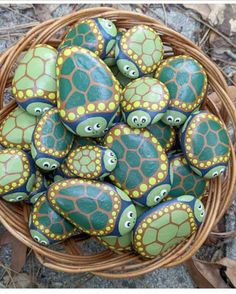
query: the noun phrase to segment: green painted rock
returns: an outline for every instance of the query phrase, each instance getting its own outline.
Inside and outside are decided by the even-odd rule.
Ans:
[[[197,228],[203,221],[205,213],[204,211],[204,207],[201,201],[189,195],[184,195],[172,200],[164,202],[150,209],[140,216],[137,220],[135,227],[134,226],[133,245],[135,250],[144,257],[149,258],[154,258],[159,255],[172,248],[186,239],[197,230]]]
[[[37,201],[34,205],[33,209],[30,215],[29,224],[30,233],[33,239],[37,242],[43,245],[49,245],[60,242],[70,237],[76,233],[77,229],[70,223],[65,219],[58,214],[50,205],[44,193]]]
[[[30,150],[31,146],[32,135],[38,119],[34,116],[30,115],[25,111],[19,107],[17,107],[9,113],[7,117],[3,121],[0,127],[0,144],[7,148],[13,148],[21,149],[25,151]]]
[[[169,93],[166,86],[162,83],[156,79],[149,77],[142,77],[129,83],[125,88],[122,96],[121,105],[123,116],[125,121],[130,127],[135,128],[144,128],[159,121],[163,116],[168,106],[169,100]]]
[[[48,171],[56,169],[64,160],[71,148],[73,143],[73,134],[67,130],[61,121],[57,108],[53,108],[46,112],[39,121],[34,131],[32,140],[31,151],[32,156],[35,161],[36,165],[42,169]]]
[[[60,44],[59,49],[60,50],[67,47],[74,46],[79,46],[87,49],[93,52],[98,56],[103,59],[107,56],[114,46],[117,34],[117,29],[113,22],[108,19],[98,18],[88,19],[75,24],[69,31],[66,35],[62,43]]]
[[[53,208],[76,227],[86,233],[99,236],[108,235],[121,236],[131,231],[135,224],[136,220],[136,210],[130,198],[122,191],[118,188],[109,184],[93,181],[81,179],[68,179],[57,182],[51,185],[47,193],[48,198]]]
[[[32,48],[27,51],[25,55],[21,60],[15,71],[14,77],[12,83],[12,90],[18,104],[30,114],[36,116],[40,116],[51,107],[55,106],[56,102],[56,66],[57,50],[50,46],[45,44],[39,44]]]
[[[151,207],[157,204],[167,195],[171,188],[171,169],[166,154],[158,141],[148,130],[132,129],[125,124],[117,124],[108,132],[104,140],[104,145],[114,151],[117,157],[117,165],[116,167],[109,177],[111,181],[125,192],[132,198],[134,202]]]
[[[47,191],[48,186],[46,178],[41,172],[38,168],[36,168],[35,179],[33,187],[30,193],[29,192],[29,196],[26,200],[27,203],[31,204],[35,204],[39,197]]]
[[[32,190],[35,178],[35,167],[34,163],[29,155],[23,151],[13,148],[8,148],[10,149],[0,150],[0,197],[7,201],[12,202],[18,202],[28,198],[28,195]]]
[[[82,137],[100,137],[104,135],[104,131],[115,114],[119,106],[121,89],[119,83],[105,63],[92,52],[86,49],[74,46],[70,48],[63,49],[59,54],[57,62],[58,84],[58,99],[57,104],[62,121],[70,131]]]
[[[193,171],[198,174],[198,175],[209,179],[223,174],[225,170],[229,160],[230,154],[230,140],[226,129],[223,123],[216,116],[205,111],[199,111],[192,114],[186,122],[183,127],[181,131],[181,147],[183,151],[184,155]]]
[[[118,43],[116,47],[116,53],[115,51],[117,65],[122,74],[132,79],[135,79],[144,75],[152,72],[156,70],[159,63],[163,57],[163,44],[157,32],[150,27],[143,25],[138,25],[133,27],[123,34]]]
[[[72,173],[81,178],[89,179],[93,179],[104,178],[112,172],[116,166],[117,160],[116,156],[114,152],[108,148],[100,146],[95,146],[88,145],[79,147],[71,152],[66,161],[67,166]]]
[[[186,160],[183,155],[184,154],[176,154],[172,156],[171,155],[170,161],[172,165],[173,169],[173,183],[171,189],[171,190],[168,195],[169,196],[173,198],[174,197],[178,197],[182,195],[191,195],[199,199],[201,199],[206,193],[208,189],[209,185],[209,181],[197,175],[189,166]]]
[[[170,101],[168,109],[162,119],[164,123],[168,124],[172,126],[179,126],[183,124],[191,113],[198,108],[202,104],[207,88],[207,78],[206,73],[202,66],[195,60],[191,56],[180,55],[165,59],[158,68],[155,77],[166,85],[168,89],[170,96]]]
[[[158,121],[158,122],[147,127],[148,131],[157,139],[165,151],[166,152],[167,152],[175,145],[176,137],[176,133],[174,128],[170,126],[165,124],[161,121]]]

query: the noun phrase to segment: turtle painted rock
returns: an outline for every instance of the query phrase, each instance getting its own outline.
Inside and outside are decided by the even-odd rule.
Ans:
[[[165,114],[162,118],[163,122],[172,126],[179,126],[183,124],[191,113],[198,108],[199,108],[203,101],[207,90],[207,78],[206,73],[201,64],[199,64],[196,60],[189,56],[184,55],[180,55],[165,59],[158,68],[156,72],[155,77],[165,84],[168,89],[170,95],[170,99],[169,106]]]
[[[167,125],[160,120],[160,121],[147,127],[148,131],[157,139],[165,151],[166,152],[167,152],[172,149],[172,148],[175,144],[176,138],[176,133],[174,128],[168,125]]]
[[[119,106],[121,89],[119,83],[105,63],[92,52],[80,47],[72,47],[61,50],[57,61],[58,83],[58,99],[57,104],[61,118],[68,129],[72,132],[82,137],[100,137],[104,135],[104,130],[107,128],[108,124],[116,112]]]
[[[19,107],[17,107],[9,113],[2,123],[0,127],[0,144],[7,148],[13,148],[21,149],[25,151],[30,150],[31,146],[32,135],[35,127],[37,123],[37,117],[30,115],[25,111]]]
[[[47,111],[42,117],[35,128],[32,139],[31,152],[32,156],[35,161],[36,165],[42,169],[48,171],[56,169],[64,160],[66,156],[69,152],[72,146],[74,137],[72,133],[68,131],[61,121],[57,108],[54,108]]]
[[[167,157],[163,149],[158,141],[151,133],[146,130],[136,129],[132,129],[125,124],[117,124],[106,134],[104,141],[104,145],[112,150],[117,155],[117,165],[113,172],[109,175],[110,181],[130,196],[134,202],[143,205],[151,207],[157,204],[167,195],[171,188],[172,174],[172,170]]]
[[[135,128],[144,128],[150,125],[155,123],[161,119],[165,112],[168,106],[169,100],[169,93],[166,86],[162,83],[156,79],[149,77],[142,77],[137,79],[130,82],[125,88],[123,92],[121,103],[121,107],[123,115],[125,121],[130,127]]]
[[[33,209],[30,215],[29,224],[29,228],[31,236],[34,240],[42,245],[49,245],[60,242],[70,237],[76,233],[77,229],[69,222],[57,213],[50,205],[45,194],[43,194],[37,201],[34,205]]]
[[[122,191],[118,188],[112,185],[99,182],[81,179],[68,179],[57,182],[51,185],[47,193],[48,198],[53,208],[80,230],[91,235],[110,235],[121,236],[131,231],[135,224],[136,220],[136,210],[130,198]]]
[[[59,49],[60,50],[67,47],[74,46],[79,46],[87,49],[93,52],[102,59],[104,59],[114,46],[117,34],[117,30],[114,23],[108,19],[98,18],[91,19],[87,19],[75,24],[69,31],[66,35],[62,43],[60,44]]]
[[[159,63],[163,57],[164,50],[163,48],[163,44],[157,32],[150,27],[143,25],[138,25],[133,27],[123,34],[118,43],[116,47],[116,53],[115,51],[117,65],[122,74],[132,79],[135,79],[144,75],[155,71]]]
[[[116,166],[117,160],[116,156],[114,152],[108,148],[100,146],[95,146],[88,145],[79,147],[71,152],[66,161],[67,166],[72,173],[81,178],[89,179],[93,179],[104,178],[112,172]]]
[[[27,203],[31,204],[35,204],[39,197],[47,191],[48,186],[46,178],[41,172],[38,168],[36,168],[35,179],[33,187],[30,193],[29,194],[28,198],[26,200]]]
[[[176,154],[170,157],[170,159],[173,169],[173,183],[171,189],[171,190],[168,195],[172,198],[174,197],[178,197],[182,195],[191,195],[199,199],[201,199],[206,193],[208,189],[209,185],[209,181],[201,177],[194,172],[193,171],[189,166],[183,154]]]
[[[32,159],[28,154],[23,151],[19,150],[15,148],[8,148],[10,149],[0,150],[0,197],[7,201],[12,202],[18,202],[23,200],[27,198],[29,194],[32,190],[35,178],[35,167],[34,163]]]
[[[12,83],[12,90],[18,104],[20,106],[30,114],[36,116],[40,116],[46,111],[56,105],[56,66],[57,50],[50,46],[45,44],[39,44],[32,48],[27,51],[25,55],[21,60],[15,71],[14,77]]]
[[[134,233],[133,238],[133,245],[135,250],[144,257],[149,258],[153,258],[165,252],[183,241],[196,231],[199,225],[203,222],[205,214],[204,207],[200,200],[190,195],[184,195],[172,200],[164,202],[147,211],[139,217],[133,230]]]
[[[192,170],[200,176],[210,179],[211,178],[216,177],[224,173],[230,157],[230,140],[225,126],[218,117],[205,111],[197,111],[191,115],[182,128],[181,133],[181,146],[185,157]]]

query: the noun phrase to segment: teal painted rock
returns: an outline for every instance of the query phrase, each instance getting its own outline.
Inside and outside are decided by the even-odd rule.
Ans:
[[[94,18],[92,19],[87,19],[75,24],[69,31],[66,35],[63,41],[60,45],[58,50],[62,50],[64,48],[72,46],[79,46],[87,49],[93,52],[102,59],[103,59],[107,56],[114,46],[117,34],[117,30],[114,23],[108,19],[98,18]]]
[[[172,148],[175,144],[176,138],[176,133],[174,128],[170,126],[165,124],[160,120],[160,121],[147,127],[148,131],[157,139],[165,151],[166,152],[167,152],[172,149]]]
[[[56,169],[64,160],[71,148],[73,143],[73,134],[67,130],[61,121],[57,108],[53,108],[46,112],[39,121],[34,131],[32,141],[31,152],[32,156],[35,161],[36,165],[42,169],[48,171]]]
[[[56,66],[57,50],[50,46],[45,44],[40,44],[28,50],[24,56],[20,61],[15,71],[12,83],[12,90],[18,104],[20,106],[30,114],[36,116],[40,116],[44,113],[50,108],[56,105]]]
[[[109,184],[102,183],[97,181],[93,181],[81,179],[68,179],[57,182],[51,185],[47,193],[48,198],[54,209],[75,226],[82,231],[89,234],[98,236],[107,235],[121,236],[131,231],[135,224],[136,220],[136,210],[130,198],[122,191],[118,188]]]
[[[38,168],[36,168],[35,179],[33,187],[30,193],[29,192],[29,196],[26,200],[27,203],[31,204],[35,204],[40,196],[46,192],[48,187],[47,181],[46,178],[41,172]]]
[[[112,182],[130,196],[134,202],[141,205],[145,205],[150,207],[155,205],[161,201],[167,195],[171,188],[172,172],[166,154],[158,141],[151,133],[146,130],[136,129],[132,129],[125,124],[117,124],[108,132],[104,140],[104,145],[114,151],[117,157],[117,165],[116,167],[109,177]]]
[[[75,234],[77,230],[74,226],[58,214],[50,205],[44,193],[37,201],[34,205],[33,209],[30,215],[29,223],[29,227],[30,233],[33,239],[40,244],[45,246],[60,242],[61,242]]]
[[[82,137],[100,137],[104,135],[104,131],[115,114],[119,106],[121,89],[119,83],[105,63],[92,52],[80,47],[71,47],[63,50],[59,54],[57,62],[58,82],[58,99],[57,104],[62,121],[70,131]]]
[[[118,43],[116,47],[116,53],[115,51],[117,65],[122,74],[128,77],[128,78],[135,79],[144,75],[155,71],[159,63],[163,57],[164,50],[163,49],[163,44],[157,32],[150,27],[143,25],[138,25],[133,27],[123,34]]]
[[[18,202],[28,198],[28,195],[32,190],[35,178],[35,167],[34,163],[29,155],[23,151],[13,148],[8,148],[10,149],[0,150],[0,197],[7,201],[12,202]]]
[[[108,148],[100,146],[95,146],[88,145],[79,147],[71,152],[66,161],[67,166],[72,173],[81,178],[89,179],[93,179],[104,178],[112,172],[116,166],[117,160],[116,156],[114,152]]]
[[[206,73],[202,66],[195,60],[191,56],[180,55],[165,59],[158,68],[156,72],[155,77],[166,85],[168,89],[170,96],[170,101],[169,106],[165,114],[162,119],[164,123],[168,124],[172,126],[179,126],[183,124],[191,113],[198,108],[202,103],[204,99],[207,89],[207,78]]]
[[[223,174],[230,158],[230,140],[225,125],[216,116],[205,111],[199,111],[201,112],[196,112],[191,115],[182,128],[181,133],[181,147],[185,157],[193,171],[198,174],[198,175],[209,179]]]
[[[121,105],[123,116],[125,121],[130,127],[135,128],[144,128],[159,121],[163,116],[167,109],[169,102],[169,93],[166,86],[162,83],[156,79],[149,77],[141,77],[129,83],[125,88],[122,96]]]
[[[198,226],[203,222],[205,214],[204,207],[200,200],[188,195],[184,195],[172,200],[164,202],[147,211],[138,218],[134,228],[133,243],[134,248],[141,256],[148,258],[154,258],[172,248],[186,239],[197,230]]]
[[[20,149],[25,151],[29,151],[31,147],[32,134],[37,123],[37,117],[30,115],[25,111],[19,107],[17,107],[8,114],[1,124],[0,129],[0,144],[6,148],[15,148]]]
[[[172,165],[173,169],[173,183],[171,189],[171,190],[168,195],[172,198],[174,197],[178,197],[182,195],[191,195],[199,199],[200,199],[204,196],[205,196],[209,186],[209,181],[197,175],[189,166],[186,159],[184,158],[183,154],[176,154],[172,156],[171,155],[170,161]]]

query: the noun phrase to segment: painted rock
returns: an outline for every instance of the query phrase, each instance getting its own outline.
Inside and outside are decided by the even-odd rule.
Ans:
[[[33,209],[30,216],[29,223],[30,234],[34,240],[42,245],[49,245],[60,242],[70,237],[76,233],[77,229],[69,222],[57,213],[50,205],[44,193],[38,200],[34,205]]]
[[[150,125],[155,123],[161,119],[165,112],[168,106],[169,100],[169,93],[166,86],[162,83],[156,79],[149,77],[142,77],[129,83],[124,89],[121,102],[121,106],[124,119],[130,127],[135,128],[144,128]]]
[[[156,70],[159,63],[163,57],[164,50],[163,49],[163,44],[158,34],[150,27],[143,25],[139,25],[133,27],[123,34],[119,42],[115,52],[117,65],[120,71],[126,76],[132,79],[135,79],[144,75],[152,72]]]
[[[66,161],[67,166],[72,173],[79,177],[87,179],[93,179],[104,178],[112,172],[116,166],[117,160],[116,156],[114,152],[108,148],[100,146],[95,146],[87,145],[78,148],[72,151],[68,157]]]
[[[82,137],[100,137],[104,135],[104,130],[107,128],[108,124],[118,109],[120,100],[120,87],[119,83],[105,63],[92,52],[80,47],[73,47],[64,49],[60,53],[57,61],[58,83],[58,87],[59,91],[57,104],[61,118],[68,129]]]
[[[146,130],[132,129],[125,124],[117,124],[108,132],[104,140],[104,145],[112,150],[117,155],[117,165],[116,167],[109,177],[111,181],[125,192],[132,198],[134,202],[151,207],[157,204],[167,195],[171,188],[171,168],[169,164],[168,159],[163,149],[158,141],[151,133]]]
[[[36,165],[42,169],[48,171],[56,169],[64,160],[66,156],[69,152],[72,146],[73,142],[73,134],[67,130],[61,121],[58,111],[55,107],[46,112],[39,121],[34,131],[32,139],[31,152],[32,156],[35,161]]]
[[[172,156],[171,155],[170,161],[172,165],[173,169],[173,183],[171,189],[171,190],[168,195],[169,196],[173,198],[173,197],[177,197],[183,195],[191,195],[197,198],[201,199],[206,193],[208,189],[209,185],[209,181],[199,176],[194,172],[192,171],[183,155],[184,154],[176,154]]]
[[[29,196],[26,200],[27,203],[31,204],[35,204],[39,197],[47,191],[48,186],[46,178],[41,172],[38,168],[36,168],[35,179],[34,184],[32,190],[29,194]]]
[[[113,22],[108,19],[98,18],[88,19],[80,22],[74,25],[69,31],[60,45],[59,50],[67,47],[74,46],[79,46],[87,49],[93,52],[98,56],[103,59],[112,49],[115,43],[116,38],[117,34],[117,29]]]
[[[30,150],[31,146],[32,135],[38,119],[34,116],[30,115],[25,111],[19,107],[17,107],[9,113],[7,117],[3,121],[0,127],[0,144],[7,148],[13,148],[21,149],[25,151]]]
[[[50,46],[45,44],[40,44],[28,50],[24,57],[21,60],[18,66],[15,71],[14,77],[12,83],[12,90],[18,104],[30,114],[36,116],[40,116],[46,111],[50,108],[56,105],[56,66],[57,50]]]
[[[225,170],[229,160],[230,154],[229,137],[226,129],[224,125],[216,116],[205,111],[199,111],[201,112],[196,112],[191,115],[184,125],[181,131],[181,145],[184,155],[193,171],[198,174],[198,175],[209,179],[223,174]]]
[[[135,224],[136,220],[136,210],[130,198],[122,191],[118,188],[109,184],[93,181],[81,179],[68,179],[57,182],[50,186],[47,195],[50,202],[54,209],[58,212],[80,230],[91,235],[113,235],[118,236],[123,235],[131,231]]]
[[[19,150],[15,148],[8,148],[10,149],[0,150],[0,197],[7,201],[12,202],[18,202],[23,200],[27,198],[33,187],[34,182],[35,178],[35,168],[34,163],[29,155],[23,151]]]
[[[172,126],[179,126],[183,124],[191,113],[195,110],[202,104],[207,88],[207,78],[206,73],[202,66],[195,60],[189,56],[180,55],[178,56],[170,57],[163,61],[157,70],[155,77],[165,84],[167,86],[170,96],[170,100],[168,109],[162,119],[164,123],[168,124]]]
[[[167,152],[175,145],[176,135],[175,129],[172,127],[163,123],[162,121],[158,121],[158,122],[147,127],[148,131],[157,139],[165,151],[166,152]]]
[[[203,204],[197,199],[189,195],[184,195],[172,200],[164,202],[147,211],[139,217],[134,228],[133,244],[134,248],[138,253],[147,258],[153,258],[172,248],[186,239],[197,230],[198,226],[203,222],[205,213]]]

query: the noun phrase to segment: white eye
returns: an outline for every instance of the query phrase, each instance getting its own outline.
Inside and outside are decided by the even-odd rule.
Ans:
[[[203,217],[204,217],[205,214],[203,210],[200,214],[202,218]]]
[[[112,28],[112,23],[111,22],[107,22],[106,25],[106,26],[108,29]]]
[[[57,167],[57,165],[56,164],[52,164],[51,167],[51,169],[56,169]]]
[[[145,123],[147,120],[148,119],[144,116],[143,115],[140,119],[141,123]]]
[[[101,125],[98,123],[94,125],[94,129],[97,130],[101,129]]]
[[[132,71],[129,71],[129,75],[131,76],[135,76],[136,72],[134,70],[130,70]]]
[[[109,157],[114,157],[115,156],[113,152],[109,152],[108,156],[109,154]]]
[[[155,197],[154,200],[156,202],[158,202],[161,198],[159,195]]]
[[[172,122],[174,121],[172,120],[174,120],[172,116],[168,116],[167,119],[167,121]]]
[[[201,204],[199,204],[198,209],[201,211],[203,209],[203,205]]]
[[[127,214],[128,218],[131,218],[129,219],[133,218],[133,212],[131,211],[130,210]]]
[[[162,190],[160,194],[161,194],[162,198],[163,197],[167,195],[167,190]]]
[[[128,228],[130,227],[131,223],[130,221],[126,221],[125,223],[125,227]]]
[[[108,159],[108,163],[111,165],[112,165],[116,162],[113,158],[109,158],[111,159]]]
[[[217,177],[219,175],[218,172],[214,172],[213,175],[213,177]]]
[[[176,118],[175,121],[176,123],[180,123],[181,122],[181,118]]]
[[[45,107],[43,110],[43,113],[47,112],[49,109],[49,107]]]
[[[92,132],[92,127],[90,126],[86,126],[84,130],[86,130],[84,131],[88,133]]]
[[[48,162],[44,162],[43,165],[44,168],[50,168],[50,163]]]
[[[47,242],[42,240],[40,243],[43,245],[47,245]]]
[[[135,115],[132,119],[133,124],[134,123],[137,123],[138,121],[138,117],[136,116]]]
[[[124,71],[128,72],[130,68],[128,65],[126,65],[123,67]]]
[[[222,168],[220,171],[221,176],[224,172],[226,170],[224,169],[226,168]]]
[[[38,242],[40,242],[40,240],[38,236],[34,236],[34,240]]]
[[[40,108],[35,108],[34,110],[36,114],[41,114],[42,113],[42,109]]]
[[[21,196],[17,196],[16,199],[18,201],[22,200],[23,198],[23,196],[19,195]]]

